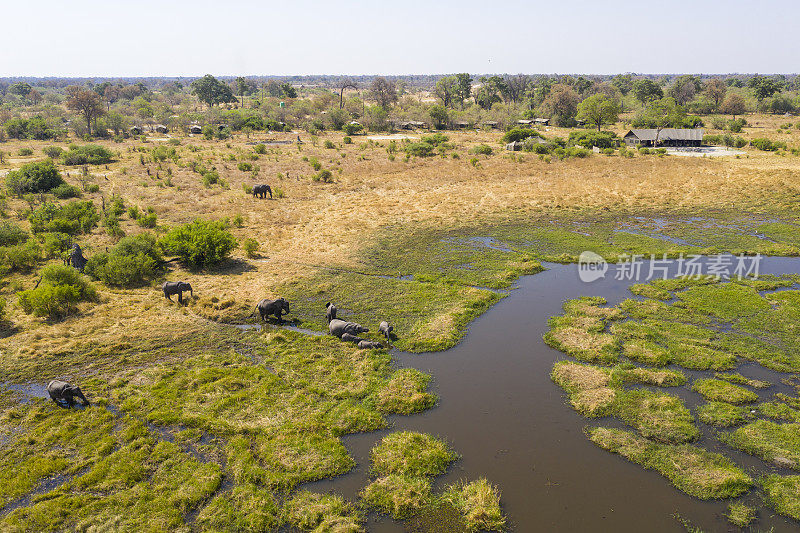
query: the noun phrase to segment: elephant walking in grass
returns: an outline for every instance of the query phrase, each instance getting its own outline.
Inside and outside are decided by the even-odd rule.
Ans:
[[[252,189],[252,193],[254,198],[256,197],[264,199],[268,193],[271,200],[273,198],[272,191],[270,186],[266,184],[260,184],[258,185],[254,185]]]
[[[326,319],[329,324],[334,319],[336,319],[337,307],[333,304],[331,302],[327,302],[326,305]]]
[[[283,315],[288,314],[290,311],[289,303],[283,298],[273,299],[274,300],[267,299],[263,299],[256,305],[256,309],[260,314],[261,320],[266,320],[266,317],[271,315],[276,317],[279,323],[283,323]]]
[[[83,256],[82,250],[76,242],[72,247],[70,255],[67,257],[66,262],[67,264],[72,266],[79,271],[83,273],[85,265],[88,261],[84,255]]]
[[[47,391],[51,399],[58,405],[66,404],[67,407],[72,407],[75,403],[75,398],[77,398],[83,406],[88,406],[89,402],[84,395],[79,387],[60,380],[51,380],[47,386]]]
[[[382,321],[379,325],[379,329],[380,333],[384,335],[387,341],[390,342],[393,335],[393,327],[387,321]]]
[[[361,333],[367,332],[370,330],[364,327],[359,324],[345,321],[338,319],[332,319],[329,324],[329,330],[332,335],[341,338],[345,333],[356,336]]]
[[[365,340],[355,335],[353,335],[349,333],[343,333],[341,336],[341,340],[345,342],[351,342],[357,344]]]
[[[358,349],[382,349],[383,345],[378,342],[366,340],[362,340],[358,342]]]
[[[182,296],[182,292],[190,292],[191,297],[193,297],[193,292],[192,288],[190,284],[182,281],[175,282],[166,282],[162,285],[162,289],[164,293],[165,298],[171,301],[171,295],[178,294],[178,301],[181,305],[183,303]]]

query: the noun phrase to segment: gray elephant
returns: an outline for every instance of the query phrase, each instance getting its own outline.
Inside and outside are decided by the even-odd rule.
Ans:
[[[186,282],[180,281],[175,282],[166,282],[162,285],[162,289],[164,293],[165,298],[171,301],[171,295],[178,294],[178,302],[182,304],[183,302],[182,297],[182,293],[187,291],[190,292],[191,297],[193,297],[193,290],[190,284]]]
[[[47,391],[51,399],[57,404],[65,404],[69,407],[72,407],[75,403],[75,398],[79,399],[81,404],[84,406],[88,406],[89,402],[84,395],[78,386],[72,385],[66,382],[58,380],[51,380],[47,386]]]
[[[340,337],[342,341],[347,342],[352,342],[356,344],[357,344],[365,340],[355,335],[348,333],[343,333]]]
[[[378,342],[366,340],[362,340],[358,342],[358,349],[382,349],[383,345]]]
[[[83,272],[86,264],[88,260],[86,258],[83,254],[81,248],[76,242],[72,247],[71,252],[67,259],[67,264],[72,266],[79,271]]]
[[[393,327],[387,321],[382,321],[379,325],[379,329],[380,333],[384,335],[387,341],[387,342],[391,341],[391,337],[393,336]]]
[[[341,338],[343,334],[347,333],[351,335],[357,335],[364,332],[368,332],[370,330],[356,323],[348,322],[338,319],[332,319],[329,324],[329,330],[332,335]]]
[[[267,299],[263,299],[256,305],[256,309],[260,314],[261,320],[266,320],[266,317],[272,315],[276,317],[279,323],[283,323],[283,315],[289,313],[290,311],[289,303],[283,298],[273,299],[274,300]]]
[[[326,319],[329,324],[334,319],[336,319],[337,307],[333,304],[331,302],[327,302],[326,305]]]
[[[260,184],[258,185],[254,185],[252,189],[252,193],[254,198],[256,197],[264,199],[268,193],[271,200],[273,198],[272,191],[270,186],[266,184]]]

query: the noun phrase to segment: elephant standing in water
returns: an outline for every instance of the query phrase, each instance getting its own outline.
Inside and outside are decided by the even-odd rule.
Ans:
[[[368,332],[370,330],[356,323],[348,322],[338,319],[332,319],[329,324],[329,330],[332,335],[341,338],[346,333],[354,336],[364,332]]]
[[[388,343],[391,341],[391,337],[393,334],[393,327],[387,321],[382,321],[379,325],[379,329],[380,333],[384,335]]]
[[[57,404],[65,404],[69,407],[72,407],[75,403],[75,398],[79,399],[83,406],[88,406],[89,402],[83,394],[79,387],[59,380],[51,380],[47,386],[47,391],[53,401]]]
[[[283,323],[283,315],[290,313],[289,303],[283,298],[279,298],[274,300],[266,299],[261,300],[256,306],[256,310],[260,313],[261,320],[266,320],[266,317],[273,315],[278,319],[279,323]]]
[[[266,184],[260,184],[258,185],[254,185],[252,189],[252,193],[254,198],[256,197],[261,198],[266,198],[266,194],[269,194],[270,199],[273,199],[272,191],[270,186]]]
[[[334,319],[336,319],[337,307],[333,304],[331,302],[327,302],[329,303],[326,303],[326,319],[329,324]]]
[[[162,289],[166,298],[171,301],[171,295],[178,294],[178,301],[181,305],[183,302],[182,297],[182,293],[187,291],[190,292],[191,297],[193,297],[193,292],[192,288],[190,284],[182,281],[176,282],[166,282],[162,285]]]

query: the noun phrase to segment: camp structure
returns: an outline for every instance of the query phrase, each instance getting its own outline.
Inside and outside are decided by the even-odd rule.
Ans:
[[[154,126],[154,128],[156,132],[161,133],[163,134],[168,133],[169,129],[166,125],[160,124]]]
[[[654,129],[632,129],[627,132],[623,138],[627,146],[633,146],[654,147],[658,146],[673,147],[697,147],[701,146],[704,132],[703,128],[684,129],[670,128]]]
[[[194,134],[201,134],[202,132],[202,127],[198,124],[193,124],[189,126],[189,133]]]

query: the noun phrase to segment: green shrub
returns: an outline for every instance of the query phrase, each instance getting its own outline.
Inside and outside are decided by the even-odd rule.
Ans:
[[[439,133],[433,133],[435,134],[427,135],[423,136],[421,140],[423,142],[434,146],[438,146],[446,143],[449,139],[449,137],[443,134]]]
[[[602,148],[613,148],[615,143],[616,133],[604,131],[600,132],[585,130],[580,131],[574,131],[570,132],[567,143],[572,146],[577,145],[587,149],[595,147]]]
[[[729,130],[733,133],[740,133],[746,124],[746,120],[740,118],[740,119],[733,120],[729,121],[727,125]]]
[[[239,228],[243,227],[244,221],[244,217],[240,214],[236,214],[233,218],[231,223],[235,226]]]
[[[247,238],[243,243],[243,247],[246,254],[248,258],[254,258],[258,256],[259,243],[255,239],[251,238]]]
[[[98,213],[92,201],[83,201],[75,200],[62,206],[49,202],[43,204],[29,215],[28,219],[31,224],[31,228],[34,233],[49,232],[58,232],[72,235],[89,232],[92,228],[96,226],[100,218]]]
[[[252,194],[252,186],[250,186],[246,184],[242,184],[243,191],[247,194]]]
[[[235,249],[237,244],[236,240],[227,230],[224,223],[216,221],[194,220],[196,221],[173,228],[161,239],[160,243],[165,252],[179,257],[184,264],[194,268],[210,266],[221,262],[227,258],[231,251]]]
[[[19,155],[25,157],[33,155],[33,150],[30,148],[26,147],[19,149]]]
[[[480,144],[470,149],[470,153],[480,155],[492,155],[493,149],[489,146],[485,144]]]
[[[501,139],[502,142],[507,144],[516,141],[521,141],[530,137],[543,137],[538,131],[529,128],[515,127],[505,133]]]
[[[60,256],[72,246],[72,240],[71,236],[65,233],[53,232],[48,233],[41,233],[37,235],[37,237],[43,248],[44,253],[46,257],[51,258]]]
[[[53,318],[61,318],[75,312],[77,303],[81,301],[96,301],[98,297],[95,287],[85,279],[85,277],[72,267],[61,265],[50,265],[42,269],[40,283],[37,288],[19,292],[18,297],[19,303],[25,312],[37,316]]]
[[[247,162],[242,162],[238,164],[238,168],[240,171],[249,172],[253,170],[253,166],[251,163]]]
[[[65,183],[62,183],[54,188],[50,191],[54,196],[60,199],[78,198],[82,195],[79,188]]]
[[[157,162],[164,161],[168,159],[172,159],[173,161],[177,161],[178,155],[176,149],[171,147],[163,146],[163,145],[152,149],[151,154],[153,161]]]
[[[273,192],[274,198],[278,199],[283,198],[285,197],[285,193],[282,188],[277,187],[273,187]]]
[[[47,192],[64,183],[59,172],[51,160],[29,163],[24,165],[18,170],[14,171],[10,171],[6,177],[6,183],[11,192],[20,196],[26,193],[34,193]]]
[[[24,242],[29,238],[29,234],[19,226],[9,221],[2,221],[0,224],[0,246],[6,246],[19,244]]]
[[[409,143],[405,146],[405,150],[407,154],[419,157],[427,157],[433,154],[435,147],[431,144],[424,142],[416,142],[414,143]]]
[[[67,151],[62,154],[62,159],[65,165],[107,164],[113,160],[113,153],[109,150],[101,146],[89,144],[83,146],[71,145]]]
[[[29,240],[23,243],[10,246],[0,247],[0,274],[11,272],[28,272],[34,269],[42,259],[42,253],[40,245],[34,240]]]
[[[776,151],[780,149],[786,150],[787,146],[784,142],[774,141],[764,138],[755,138],[750,141],[750,145],[760,150],[765,151]]]
[[[315,171],[319,171],[322,167],[321,163],[319,161],[316,157],[311,157],[308,161],[309,163]]]
[[[325,183],[329,183],[333,181],[333,179],[331,171],[327,169],[322,169],[316,174],[312,176],[312,181],[320,181]]]
[[[348,136],[345,136],[343,139],[343,144],[352,144],[352,138]]]
[[[335,148],[335,144],[330,140],[325,140],[324,144],[324,148],[329,149],[333,149]]]
[[[254,152],[257,154],[266,154],[267,152],[267,148],[265,144],[257,144],[254,148]]]
[[[145,228],[155,228],[157,223],[157,216],[152,207],[148,207],[147,212],[143,214],[138,218],[136,219],[139,226]]]
[[[128,287],[143,285],[158,274],[163,258],[154,236],[148,233],[144,233],[139,235],[123,238],[111,251],[98,254],[90,258],[85,267],[85,272],[93,278],[98,279],[111,286]]]
[[[6,300],[2,298],[0,298],[0,321],[3,321],[5,318],[5,314]]]
[[[346,136],[350,136],[354,135],[362,131],[363,127],[360,123],[354,123],[350,122],[352,123],[347,123],[343,125],[342,129]]]

